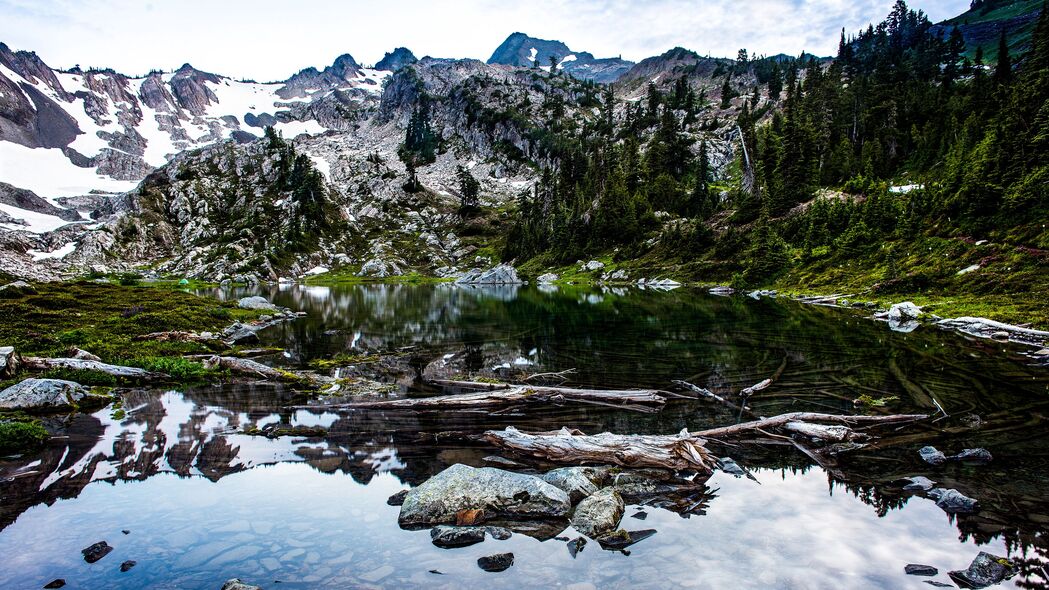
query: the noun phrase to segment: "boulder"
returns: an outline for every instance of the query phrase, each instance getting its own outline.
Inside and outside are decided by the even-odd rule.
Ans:
[[[83,559],[88,563],[94,563],[100,560],[110,553],[114,549],[105,541],[100,541],[82,550]]]
[[[566,467],[552,470],[543,476],[543,480],[557,487],[567,493],[574,504],[598,491],[598,485],[586,474],[593,469],[582,467]]]
[[[475,468],[460,463],[450,467],[408,492],[401,507],[399,523],[405,527],[454,523],[459,511],[481,509],[487,513],[511,518],[526,517],[565,518],[572,507],[569,498],[565,492],[535,476],[510,472],[491,467]]]
[[[485,527],[471,527],[450,526],[440,525],[431,530],[431,538],[433,545],[443,548],[455,548],[468,546],[485,541],[486,531]]]
[[[502,264],[487,270],[472,269],[456,280],[456,284],[497,284],[523,284],[513,267],[506,264]]]
[[[907,575],[924,576],[936,576],[938,573],[938,569],[932,566],[920,564],[909,564],[905,566],[905,572]]]
[[[923,460],[932,465],[938,466],[944,464],[946,461],[946,455],[934,447],[930,446],[925,446],[918,451]]]
[[[908,491],[928,491],[932,489],[936,482],[922,476],[913,476],[915,477],[905,478],[908,483],[903,486],[903,490]]]
[[[603,549],[610,550],[620,551],[654,535],[657,531],[653,529],[649,529],[634,531],[628,531],[621,529],[614,532],[606,534],[597,540]]]
[[[591,260],[582,266],[581,270],[591,272],[602,269],[605,267],[604,263],[595,260]]]
[[[539,276],[536,280],[538,284],[549,284],[559,280],[559,275],[552,273],[546,273]]]
[[[220,590],[262,590],[260,586],[246,584],[236,577],[225,582]]]
[[[87,351],[73,346],[69,351],[68,356],[73,359],[90,361],[101,362],[101,358]]]
[[[225,341],[231,344],[256,344],[260,341],[257,335],[257,329],[249,325],[238,322],[228,327],[223,331],[222,336]]]
[[[512,566],[514,561],[514,557],[513,553],[503,553],[482,557],[477,560],[478,566],[483,570],[489,572],[500,572],[505,570]]]
[[[625,508],[623,500],[619,493],[611,488],[606,488],[592,494],[581,501],[576,508],[571,520],[572,526],[581,533],[592,538],[598,538],[616,529],[624,513]]]
[[[103,396],[94,396],[89,388],[74,382],[55,379],[42,379],[30,378],[0,391],[0,409],[11,410],[38,411],[68,411],[81,402],[93,397],[101,398]]]
[[[983,448],[977,448],[973,449],[965,449],[961,452],[948,458],[952,460],[956,460],[974,463],[990,463],[993,459],[992,454],[987,450]]]
[[[887,317],[890,321],[903,322],[911,320],[916,320],[920,318],[922,313],[921,308],[909,301],[891,305]]]
[[[929,496],[936,500],[936,505],[949,514],[967,514],[976,512],[979,508],[977,500],[968,497],[954,489],[946,489],[939,488],[928,491]]]
[[[251,310],[276,310],[277,306],[270,302],[265,298],[260,296],[242,297],[238,302],[238,307]]]
[[[983,588],[998,584],[1014,576],[1017,572],[1015,567],[1008,559],[984,552],[980,552],[966,570],[947,572],[951,579],[964,588]]]
[[[0,379],[5,379],[13,377],[19,370],[21,363],[21,359],[12,346],[0,347]]]

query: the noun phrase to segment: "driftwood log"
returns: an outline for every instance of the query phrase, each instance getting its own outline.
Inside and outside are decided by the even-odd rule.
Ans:
[[[710,474],[717,459],[704,447],[704,440],[684,431],[676,435],[619,435],[608,433],[587,435],[564,428],[558,432],[529,434],[521,432],[511,426],[502,431],[486,431],[481,438],[494,446],[558,463],[573,464],[589,463],[610,464],[633,468],[650,467],[676,469],[691,469]]]
[[[60,369],[90,371],[97,371],[117,378],[148,382],[169,380],[170,376],[163,373],[147,371],[141,368],[107,364],[99,361],[69,358],[23,357],[23,366],[29,369],[43,371],[53,369]]]
[[[467,409],[528,403],[556,403],[572,402],[593,404],[643,412],[656,412],[661,409],[670,393],[656,390],[604,390],[538,386],[516,386],[467,382],[454,382],[458,384],[466,383],[490,389],[483,391],[430,397],[351,402],[318,406],[329,408],[364,408],[421,410],[444,409]]]
[[[685,430],[675,435],[619,435],[608,433],[587,435],[577,430],[564,429],[555,432],[524,433],[510,426],[501,431],[486,431],[480,439],[499,448],[557,463],[574,464],[588,463],[617,465],[625,467],[653,467],[671,469],[694,469],[708,474],[715,463],[714,457],[705,447],[708,438],[761,437],[769,434],[768,430],[781,430],[787,434],[798,434],[830,443],[854,440],[864,435],[851,429],[850,425],[880,425],[905,423],[926,419],[926,415],[853,416],[800,412],[796,412],[739,424],[690,433]],[[798,448],[810,455],[811,450],[798,443]],[[822,458],[817,456],[813,458],[822,464]]]
[[[290,372],[279,370],[249,359],[221,356],[211,356],[202,360],[202,365],[208,369],[226,369],[235,374],[279,381],[299,381],[300,377]]]

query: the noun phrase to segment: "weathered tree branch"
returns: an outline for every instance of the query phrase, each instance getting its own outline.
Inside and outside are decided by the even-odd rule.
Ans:
[[[65,358],[23,357],[23,363],[26,368],[33,370],[63,369],[87,371],[96,371],[120,378],[147,382],[169,380],[171,376],[161,373],[148,371],[141,368],[107,364],[99,361]]]
[[[414,410],[470,408],[511,405],[517,403],[555,403],[570,402],[591,403],[644,412],[657,412],[665,403],[664,393],[657,390],[602,390],[536,386],[511,386],[503,384],[477,384],[492,390],[432,397],[352,402],[324,405],[329,408],[356,408],[409,409]]]

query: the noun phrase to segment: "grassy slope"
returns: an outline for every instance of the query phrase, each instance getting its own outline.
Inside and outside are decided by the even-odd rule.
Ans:
[[[1020,0],[993,10],[981,15],[980,10],[970,10],[958,16],[940,23],[947,27],[958,26],[964,30],[965,26],[992,24],[1011,19],[1027,13],[1039,10],[1044,0]],[[1029,48],[1031,36],[1036,20],[1032,18],[1030,22],[1013,31],[1008,31],[1008,41],[1010,52],[1014,57]],[[997,60],[998,46],[998,39],[996,34],[994,38],[979,44],[983,49],[985,62],[994,64]],[[971,44],[966,49],[966,56],[972,59],[975,55],[977,44]]]

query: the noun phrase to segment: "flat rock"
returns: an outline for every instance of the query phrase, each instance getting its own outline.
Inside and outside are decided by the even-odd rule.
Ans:
[[[576,508],[571,520],[572,526],[581,533],[592,538],[597,538],[616,529],[624,513],[625,508],[623,500],[619,493],[611,488],[606,488],[596,492],[582,500]]]
[[[82,550],[83,559],[88,563],[94,563],[100,560],[110,553],[114,549],[105,541],[100,541]]]
[[[597,539],[602,548],[609,550],[622,550],[654,535],[657,531],[653,529],[648,529],[636,531],[627,531],[621,529],[605,535]]]
[[[978,510],[978,501],[968,497],[954,489],[946,489],[938,488],[928,491],[929,496],[935,499],[937,504],[941,509],[950,514],[964,514],[973,513]]]
[[[923,476],[916,476],[905,479],[909,482],[903,486],[903,490],[908,491],[926,491],[930,490],[935,486],[935,482]]]
[[[905,566],[905,573],[909,575],[922,576],[934,576],[938,574],[938,569],[932,566],[921,564],[909,564]]]
[[[1012,577],[1017,573],[1013,564],[1005,558],[984,552],[980,552],[966,570],[947,572],[951,579],[964,588],[983,588],[998,584]]]
[[[513,553],[501,553],[482,557],[477,560],[478,566],[483,570],[489,572],[500,572],[505,570],[512,566],[514,561],[514,557]]]
[[[64,587],[66,585],[66,581],[63,579],[55,579],[43,587],[45,589],[56,589]]]
[[[238,307],[251,310],[276,310],[277,306],[270,302],[266,298],[259,296],[253,296],[249,297],[245,297],[238,300]]]
[[[598,491],[598,487],[588,474],[589,467],[565,467],[552,470],[543,475],[543,480],[557,487],[567,493],[572,502],[576,503]]]
[[[468,546],[485,541],[486,531],[486,527],[468,527],[450,526],[440,525],[431,530],[431,541],[435,546],[443,548],[455,548]]]
[[[0,391],[0,409],[34,411],[65,411],[73,408],[77,404],[92,396],[91,390],[87,387],[71,381],[55,379],[42,379],[30,378]]]
[[[455,523],[459,511],[480,509],[490,514],[510,517],[535,517],[558,518],[566,517],[571,508],[570,499],[565,492],[535,476],[510,472],[491,467],[475,468],[461,464],[455,464],[408,492],[401,507],[399,522],[402,526],[417,526]]]
[[[918,451],[923,460],[932,465],[939,466],[946,462],[946,456],[940,451],[934,447],[930,446],[925,446]]]

